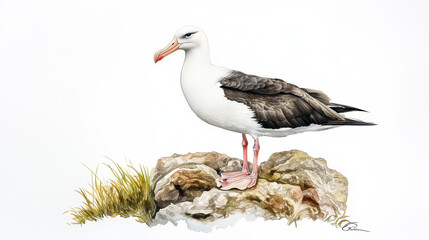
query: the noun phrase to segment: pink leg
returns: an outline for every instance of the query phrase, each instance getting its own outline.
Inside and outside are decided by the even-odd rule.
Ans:
[[[258,176],[258,156],[260,148],[259,141],[258,137],[257,139],[256,137],[255,143],[253,148],[254,152],[253,167],[251,175]]]
[[[220,189],[223,190],[228,190],[234,188],[240,189],[241,190],[248,189],[256,185],[258,174],[258,156],[260,147],[258,138],[255,138],[255,143],[253,148],[254,152],[253,167],[252,171],[250,175],[241,176],[239,177],[235,177],[221,182],[222,185]]]
[[[243,166],[241,171],[236,172],[222,173],[221,175],[221,179],[228,179],[230,178],[242,176],[249,175],[248,163],[247,156],[247,150],[248,142],[245,134],[243,132],[242,136],[243,138],[242,142],[243,150]]]
[[[243,132],[242,136],[243,138],[242,142],[243,150],[243,167],[242,172],[244,172],[249,173],[248,164],[247,154],[247,150],[248,142],[245,134]]]

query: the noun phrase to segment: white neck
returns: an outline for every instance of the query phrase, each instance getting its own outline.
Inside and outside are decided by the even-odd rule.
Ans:
[[[231,71],[229,69],[223,68],[218,67],[211,64],[210,57],[210,53],[208,45],[208,40],[205,41],[200,41],[199,45],[189,49],[185,50],[185,58],[182,69],[181,74],[181,80],[182,88],[186,96],[191,93],[185,91],[187,89],[194,89],[198,85],[205,84],[212,85],[225,75]]]
[[[185,53],[185,59],[183,67],[187,66],[191,66],[207,67],[212,65],[210,59],[210,52],[207,39],[203,39],[197,47],[190,49],[186,50]]]
[[[191,50],[186,51],[185,54],[185,63],[183,64],[188,64],[193,63],[191,64],[206,65],[211,65],[209,49],[208,48],[204,48],[198,47],[200,48],[195,48]]]

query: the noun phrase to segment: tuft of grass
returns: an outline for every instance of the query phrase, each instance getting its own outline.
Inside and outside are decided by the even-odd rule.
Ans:
[[[113,217],[119,216],[124,217],[135,217],[137,221],[142,223],[150,221],[155,213],[156,207],[153,197],[153,192],[150,186],[150,172],[139,164],[139,168],[135,168],[131,163],[124,169],[109,158],[113,165],[105,164],[113,174],[115,178],[105,182],[101,181],[97,174],[98,166],[95,172],[88,168],[91,172],[91,181],[89,190],[81,188],[76,191],[84,198],[83,203],[80,207],[74,207],[64,213],[69,213],[73,216],[73,220],[72,224],[83,224],[87,221],[96,221],[108,216]]]

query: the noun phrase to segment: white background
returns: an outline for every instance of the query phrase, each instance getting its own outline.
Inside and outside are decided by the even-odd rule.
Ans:
[[[0,239],[231,239],[235,237],[253,239],[270,238],[293,239],[427,239],[429,232],[427,227],[429,178],[427,173],[428,121],[429,34],[428,1],[167,1],[0,1]],[[171,224],[150,228],[131,219],[108,219],[79,226],[70,226],[71,216],[62,212],[81,204],[81,197],[73,191],[90,183],[90,173],[81,163],[93,169],[100,165],[100,171],[104,178],[110,178],[101,164],[108,161],[102,156],[107,156],[122,164],[127,160],[153,168],[158,158],[178,153],[216,151],[241,158],[241,135],[210,126],[198,119],[189,108],[181,92],[179,79],[184,52],[176,52],[155,65],[152,55],[169,42],[177,28],[190,24],[204,29],[209,38],[213,63],[252,74],[281,78],[300,86],[323,90],[333,101],[366,109],[371,113],[357,115],[364,120],[376,122],[377,127],[345,127],[323,132],[307,133],[286,138],[261,138],[260,160],[266,160],[272,152],[293,149],[304,150],[312,156],[327,158],[329,167],[339,171],[349,179],[348,216],[371,233],[341,231],[324,222],[307,220],[298,222],[298,228],[286,225],[286,221],[240,221],[232,227],[217,229],[208,234],[189,231],[183,221],[176,227]]]

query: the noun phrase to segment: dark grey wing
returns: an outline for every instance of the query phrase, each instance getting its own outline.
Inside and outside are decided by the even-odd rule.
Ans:
[[[249,75],[238,71],[234,71],[229,75],[220,80],[222,87],[234,89],[243,91],[248,92],[263,94],[270,95],[274,95],[282,92],[289,91],[292,84],[289,84],[282,80],[273,78],[265,78],[253,75]]]
[[[329,107],[330,101],[326,94],[320,91],[309,89],[303,89],[279,79],[271,78],[265,78],[252,75],[248,75],[238,71],[234,71],[229,75],[220,80],[220,84],[223,89],[227,99],[245,104],[253,110],[258,121],[263,127],[275,129],[286,127],[294,128],[296,127],[307,126],[311,124],[319,124],[323,125],[333,123],[338,126],[342,121],[346,125],[352,120],[346,119],[335,111]],[[338,109],[349,106],[336,104]]]

